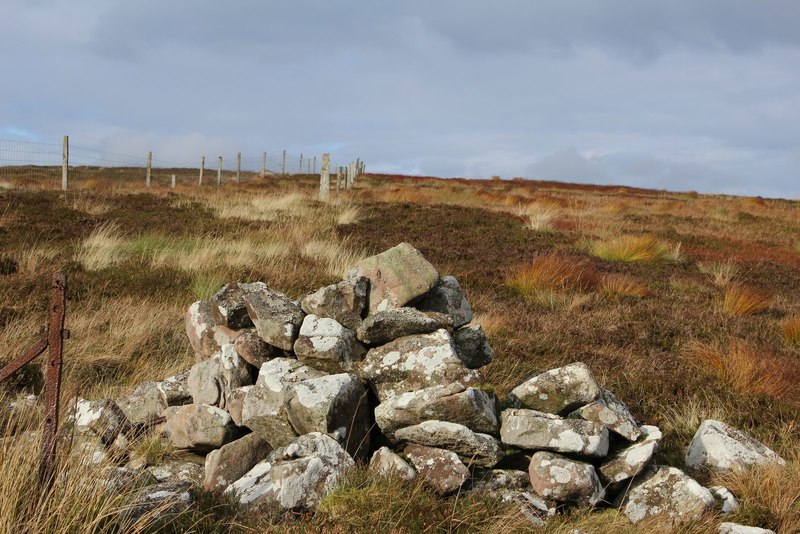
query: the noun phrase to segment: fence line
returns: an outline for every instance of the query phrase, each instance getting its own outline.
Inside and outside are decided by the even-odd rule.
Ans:
[[[168,160],[160,157],[157,150],[148,151],[140,155],[122,154],[74,144],[65,135],[63,144],[0,139],[0,188],[25,187],[48,189],[69,188],[69,182],[97,179],[99,169],[104,177],[117,176],[121,179],[135,179],[137,169],[141,169],[141,184],[148,186],[171,186],[172,174],[176,175],[177,183],[201,186],[213,185],[204,178],[208,159],[217,159],[216,185],[232,182],[244,182],[271,175],[317,174],[317,156],[295,155],[286,151],[264,151],[253,154],[239,152],[231,154],[197,154],[200,165]],[[339,168],[331,162],[331,169]]]

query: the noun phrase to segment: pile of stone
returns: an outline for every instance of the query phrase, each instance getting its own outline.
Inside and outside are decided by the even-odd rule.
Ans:
[[[80,443],[96,462],[110,457],[129,462],[110,475],[128,477],[144,486],[143,501],[157,495],[190,502],[190,484],[235,495],[245,507],[313,511],[356,462],[367,462],[376,473],[422,480],[441,495],[470,491],[486,492],[520,504],[520,512],[537,525],[564,507],[618,507],[635,523],[655,516],[673,524],[699,518],[716,507],[728,512],[738,505],[725,488],[705,488],[680,469],[651,464],[662,434],[657,427],[637,424],[624,402],[598,385],[588,366],[578,362],[533,376],[512,390],[503,410],[479,370],[495,356],[480,325],[472,324],[472,310],[456,278],[441,275],[414,247],[404,243],[356,264],[342,282],[322,288],[297,302],[261,282],[225,284],[211,299],[190,305],[185,327],[198,361],[188,372],[161,381],[141,384],[130,395],[113,401],[77,401],[73,423],[78,434],[95,438]],[[731,469],[762,462],[783,462],[775,453],[743,433],[715,420],[702,423],[686,455],[687,468]],[[150,465],[125,453],[137,433],[155,424],[172,446],[204,456],[204,464]]]

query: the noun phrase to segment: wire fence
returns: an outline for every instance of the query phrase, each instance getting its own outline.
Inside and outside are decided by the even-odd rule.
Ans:
[[[82,182],[81,187],[91,186],[91,180],[141,180],[142,184],[153,186],[170,186],[179,184],[220,185],[231,182],[250,182],[268,176],[286,176],[319,174],[321,165],[321,157],[304,153],[290,153],[286,151],[264,151],[259,154],[246,154],[242,153],[204,156],[198,155],[194,164],[163,159],[155,152],[139,155],[122,154],[70,144],[65,137],[65,144],[45,143],[0,139],[0,188],[61,189],[66,169],[68,183]],[[335,174],[338,167],[332,163],[331,170]]]

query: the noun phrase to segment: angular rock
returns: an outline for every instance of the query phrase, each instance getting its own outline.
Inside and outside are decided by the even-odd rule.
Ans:
[[[626,405],[609,391],[603,389],[600,397],[594,401],[572,412],[569,417],[582,419],[605,425],[611,431],[632,442],[636,441],[641,434],[638,426]]]
[[[231,390],[226,397],[225,408],[231,417],[236,426],[243,426],[242,413],[245,399],[247,394],[254,386],[245,386]]]
[[[470,477],[469,471],[454,452],[438,448],[428,447],[414,444],[410,444],[405,447],[404,452],[408,457],[417,472],[428,485],[441,495],[446,495],[456,492]]]
[[[210,405],[194,404],[173,409],[169,414],[164,429],[166,434],[174,446],[179,449],[189,449],[204,453],[220,447],[234,438],[234,428],[230,415],[222,409]]]
[[[211,452],[206,456],[205,465],[205,476],[203,482],[203,486],[206,491],[221,491],[243,476],[258,463],[265,459],[272,451],[272,447],[259,434],[251,433],[237,440],[231,442]]]
[[[532,526],[537,528],[545,525],[545,519],[555,516],[556,512],[555,507],[550,507],[545,501],[529,492],[525,491],[507,491],[502,494],[502,501],[506,503],[512,502],[518,505],[520,512]]]
[[[352,459],[340,445],[331,437],[318,433],[312,433],[300,437],[285,447],[272,452],[267,459],[259,463],[241,478],[229,486],[224,492],[236,495],[243,506],[257,508],[262,507],[284,509],[296,511],[314,511],[325,496],[333,490],[346,471],[355,465]]]
[[[424,312],[411,307],[400,307],[370,314],[361,324],[356,331],[357,338],[364,343],[371,345],[381,345],[399,338],[411,335],[431,333],[443,328],[447,329],[452,328],[452,320],[446,315],[434,312]]]
[[[76,404],[73,419],[76,434],[89,433],[98,436],[103,444],[107,446],[114,442],[119,435],[129,433],[132,427],[124,413],[114,400],[102,400],[90,401],[79,399]]]
[[[602,425],[577,419],[564,419],[554,415],[525,409],[506,409],[501,414],[501,442],[528,450],[541,450],[564,453],[572,453],[594,457],[601,457],[607,454],[609,446],[609,431]]]
[[[208,358],[219,351],[224,344],[233,342],[241,333],[218,323],[212,314],[212,304],[208,301],[197,301],[190,306],[187,312],[185,320],[187,337],[199,360]]]
[[[454,328],[459,328],[469,323],[472,319],[473,315],[471,307],[464,294],[456,278],[452,276],[444,276],[440,280],[437,286],[420,299],[414,306],[423,311],[428,311],[442,313],[448,315],[451,319]]]
[[[355,362],[363,355],[363,351],[356,340],[354,333],[333,319],[320,317],[312,314],[305,316],[297,339],[294,345],[294,350],[298,360],[317,369],[327,372],[334,373],[352,370]]]
[[[247,362],[238,355],[232,343],[222,345],[221,351],[207,360],[197,363],[191,368],[188,379],[188,386],[194,402],[198,404],[205,404],[225,408],[226,397],[234,389],[253,384],[253,369]]]
[[[188,386],[188,382],[189,370],[167,378],[157,383],[158,388],[163,394],[168,406],[178,406],[188,404],[192,402],[192,398]]]
[[[134,424],[141,424],[149,422],[160,417],[168,406],[166,396],[160,388],[157,382],[150,381],[142,383],[138,386],[129,394],[116,400],[117,404],[130,422]]]
[[[526,490],[530,488],[530,477],[528,472],[510,469],[490,469],[486,470],[474,469],[472,475],[469,486],[470,491],[474,491],[484,493],[490,496],[494,496],[505,493],[509,491],[515,491]]]
[[[630,479],[642,472],[649,464],[658,446],[662,433],[655,427],[645,425],[641,427],[640,433],[644,435],[644,439],[610,455],[601,465],[598,470],[601,479],[604,483],[613,485]]]
[[[346,279],[352,281],[356,280],[360,277],[367,277],[370,281],[367,303],[368,314],[400,307],[425,294],[439,283],[439,275],[435,267],[423,257],[421,253],[408,243],[402,243],[379,254],[358,262],[347,274]]]
[[[404,393],[379,404],[374,410],[376,422],[385,436],[391,440],[395,440],[395,431],[399,428],[415,425],[428,420],[439,420],[462,424],[475,432],[497,435],[499,431],[499,425],[496,409],[496,402],[494,396],[487,392],[476,388],[466,388],[460,384],[450,384],[445,386],[436,386],[412,392]]]
[[[540,451],[532,456],[529,469],[530,480],[534,491],[542,498],[565,504],[581,507],[593,507],[604,498],[604,489],[592,465],[587,463],[575,461],[552,453]]]
[[[293,393],[293,387],[304,380],[324,376],[323,372],[311,368],[294,359],[284,358],[276,358],[262,365],[255,386],[246,393],[242,407],[241,418],[243,425],[258,433],[274,448],[283,447],[295,439],[297,434],[289,421],[286,406]]]
[[[149,467],[146,469],[159,483],[170,482],[187,482],[193,485],[200,485],[204,477],[204,469],[202,465],[191,461],[172,460]]]
[[[601,391],[588,367],[579,361],[560,368],[553,369],[535,376],[513,389],[509,396],[511,400],[517,402],[523,407],[543,412],[561,415],[566,414],[579,407],[592,402],[600,396]]]
[[[755,439],[744,432],[722,422],[710,419],[702,422],[687,450],[685,459],[687,467],[695,468],[704,467],[717,470],[741,469],[751,465],[774,463],[780,465],[785,465],[785,461],[776,453]]]
[[[457,355],[467,368],[474,369],[487,365],[493,360],[495,354],[489,343],[481,326],[476,324],[459,329],[454,332],[453,336],[457,351]]]
[[[481,384],[483,378],[480,372],[466,368],[458,357],[452,338],[446,330],[442,329],[430,334],[403,337],[387,344],[370,350],[358,367],[359,375],[368,382],[370,386],[382,402],[400,394],[438,385],[457,383],[468,386]]]
[[[366,304],[369,287],[369,279],[364,277],[357,277],[352,280],[346,280],[333,285],[326,286],[313,293],[308,295],[302,300],[301,307],[305,313],[333,319],[352,331],[356,331],[362,320],[362,316]]]
[[[473,465],[485,467],[494,467],[503,457],[503,451],[498,440],[490,435],[473,432],[465,426],[455,423],[432,420],[400,429],[395,432],[396,439],[420,445],[445,449],[455,452],[466,465]]]
[[[719,534],[776,534],[775,531],[762,528],[749,526],[728,522],[722,522],[719,527]]]
[[[210,299],[212,313],[218,324],[234,329],[238,329],[252,327],[253,323],[247,312],[244,299],[247,294],[259,291],[269,290],[268,286],[262,282],[248,283],[241,283],[235,282],[226,284]]]
[[[295,385],[287,404],[288,419],[299,436],[313,432],[331,433],[338,432],[341,438],[341,442],[349,454],[356,459],[364,458],[369,449],[369,432],[372,425],[372,417],[366,390],[356,375],[345,373],[307,379]]]
[[[284,350],[292,350],[294,342],[299,332],[300,326],[305,315],[298,304],[290,299],[285,295],[271,289],[264,290],[245,294],[244,299],[248,314],[252,320],[260,338],[269,344]]]
[[[401,456],[385,446],[377,450],[372,457],[369,464],[369,469],[378,474],[384,476],[397,476],[403,480],[410,481],[416,477],[416,472]]]
[[[722,486],[713,486],[708,488],[716,500],[718,509],[722,514],[726,514],[737,511],[740,506],[737,499],[730,490]]]
[[[653,518],[673,524],[677,524],[699,520],[714,507],[715,500],[709,491],[679,469],[665,466],[651,466],[641,476],[634,480],[628,491],[622,494],[617,504],[630,521],[634,523]]]
[[[237,353],[248,363],[259,370],[262,364],[276,357],[284,356],[284,352],[262,340],[256,332],[243,332],[234,342],[234,347]]]
[[[151,527],[158,530],[161,523],[166,528],[176,515],[186,511],[194,499],[191,492],[191,484],[184,482],[174,482],[170,481],[144,487],[130,495],[130,499],[122,514],[121,524],[133,524],[139,519],[146,515],[153,514],[157,515],[156,524]]]

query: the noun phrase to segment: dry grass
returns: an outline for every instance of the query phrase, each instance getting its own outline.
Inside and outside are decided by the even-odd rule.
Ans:
[[[790,347],[800,347],[800,315],[796,315],[781,321],[780,325],[782,338]]]
[[[588,262],[571,257],[553,253],[539,256],[529,263],[518,266],[507,280],[507,285],[518,294],[525,296],[531,295],[541,291],[584,291],[590,289],[596,285],[598,276],[596,269]]]
[[[739,270],[737,265],[732,260],[728,260],[716,262],[698,262],[697,267],[700,272],[709,276],[713,284],[717,286],[724,287],[731,283],[738,274]]]
[[[651,262],[676,261],[680,259],[680,244],[673,247],[652,237],[646,236],[638,236],[624,235],[608,239],[589,241],[588,247],[591,254],[604,260],[623,262]]]
[[[72,196],[69,206],[73,209],[93,216],[101,215],[107,213],[112,207],[109,203],[101,201],[95,196],[88,195],[84,193],[79,193]]]
[[[99,270],[110,266],[122,260],[124,256],[119,246],[123,243],[118,226],[113,222],[104,222],[97,226],[86,239],[84,239],[74,259],[85,266],[84,267],[90,270]]]
[[[784,398],[795,392],[796,383],[799,377],[797,366],[777,356],[771,352],[750,342],[739,339],[732,339],[728,344],[714,343],[710,344],[697,341],[690,341],[685,348],[684,355],[688,362],[701,372],[712,372],[723,382],[745,395],[767,395],[777,398]]]
[[[635,278],[626,275],[616,274],[612,274],[603,276],[598,287],[598,291],[601,296],[612,301],[619,301],[625,298],[642,298],[648,296],[649,292],[648,287]]]
[[[552,207],[544,204],[536,203],[525,205],[518,205],[517,211],[517,215],[527,220],[527,227],[532,230],[540,232],[549,232],[553,230],[553,222],[558,215],[558,211]]]
[[[756,314],[768,308],[771,297],[763,292],[754,289],[740,284],[731,284],[726,287],[720,307],[721,311],[728,315],[740,317]]]

